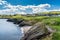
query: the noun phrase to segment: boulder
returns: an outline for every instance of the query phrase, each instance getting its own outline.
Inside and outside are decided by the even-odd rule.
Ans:
[[[25,20],[22,19],[20,20],[18,20],[13,23],[15,24],[19,24]]]
[[[20,27],[25,26],[31,26],[31,23],[30,22],[22,21],[19,25]]]
[[[6,21],[12,22],[16,22],[18,20],[16,19],[9,19]]]
[[[9,22],[10,22],[14,21],[11,19],[6,20]]]
[[[48,35],[48,38],[50,38],[50,34],[52,37],[51,33],[52,35],[53,31],[50,27],[49,29],[49,26],[47,26],[43,23],[39,23],[41,22],[37,23],[30,28],[24,35],[21,39],[22,40],[42,40],[43,37],[43,39],[46,38]],[[46,40],[50,40],[51,39],[44,39]]]

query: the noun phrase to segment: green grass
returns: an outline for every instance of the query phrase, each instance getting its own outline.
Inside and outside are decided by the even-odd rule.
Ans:
[[[31,17],[24,16],[13,16],[13,18],[20,19],[24,19],[25,20],[35,22],[33,21],[38,22],[43,22],[47,25],[48,25],[53,29],[57,31],[53,34],[52,39],[53,40],[60,40],[60,17],[53,17],[41,16],[36,16],[34,17],[30,16]]]
[[[53,36],[52,40],[60,40],[60,32],[55,32],[53,35]]]
[[[27,21],[31,21],[36,23],[37,22],[43,22],[47,25],[48,25],[53,29],[57,31],[53,34],[52,38],[54,38],[51,40],[60,40],[60,17],[54,17],[50,16],[52,17],[44,16],[33,16],[35,17],[31,16],[12,16],[12,18],[21,19],[23,19]]]
[[[47,25],[48,25],[53,29],[57,31],[53,34],[52,38],[53,36],[53,39],[51,40],[60,40],[60,17],[56,17],[50,16],[51,17],[45,16],[25,16],[17,15],[15,16],[8,16],[8,18],[15,18],[19,20],[19,19],[23,19],[27,21],[32,21],[32,24],[39,22],[43,22]],[[2,17],[4,16],[0,16],[1,17]],[[7,17],[7,16],[6,15],[6,17]]]
[[[60,40],[60,17],[51,17],[47,19],[44,19],[43,22],[47,25],[48,25],[53,29],[57,31],[53,34],[53,39],[51,40]]]

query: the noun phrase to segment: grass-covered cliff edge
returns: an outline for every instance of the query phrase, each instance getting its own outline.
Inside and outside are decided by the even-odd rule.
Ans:
[[[31,14],[23,15],[18,14],[12,15],[0,15],[0,18],[7,18],[20,20],[21,19],[25,20],[26,22],[30,22],[31,24],[32,25],[38,22],[43,22],[47,25],[48,25],[53,29],[57,31],[53,34],[52,39],[53,40],[60,40],[60,15],[59,17],[60,13],[60,12],[44,12],[42,13]]]

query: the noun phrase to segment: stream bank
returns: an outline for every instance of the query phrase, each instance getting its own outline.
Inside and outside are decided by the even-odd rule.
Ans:
[[[43,23],[39,22],[32,26],[30,24],[32,23],[28,24],[30,23],[23,20],[22,19],[18,21],[17,19],[9,19],[6,21],[14,22],[12,23],[17,24],[21,27],[24,34],[24,36],[19,40],[51,40],[52,38],[53,31],[50,27],[49,29],[49,26],[47,26]]]

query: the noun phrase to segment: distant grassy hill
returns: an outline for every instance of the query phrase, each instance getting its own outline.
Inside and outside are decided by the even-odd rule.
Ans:
[[[45,12],[35,13],[35,15],[42,15],[40,16],[45,15],[50,15],[48,16],[55,15],[60,15],[60,11],[52,11],[48,12]]]
[[[31,16],[29,17],[34,16],[49,16],[56,15],[60,15],[60,11],[53,11],[49,12],[42,12],[38,13],[28,14],[24,15],[23,13],[23,15],[19,14],[9,15],[0,15],[0,18],[21,18],[22,16],[26,17],[27,16]]]

